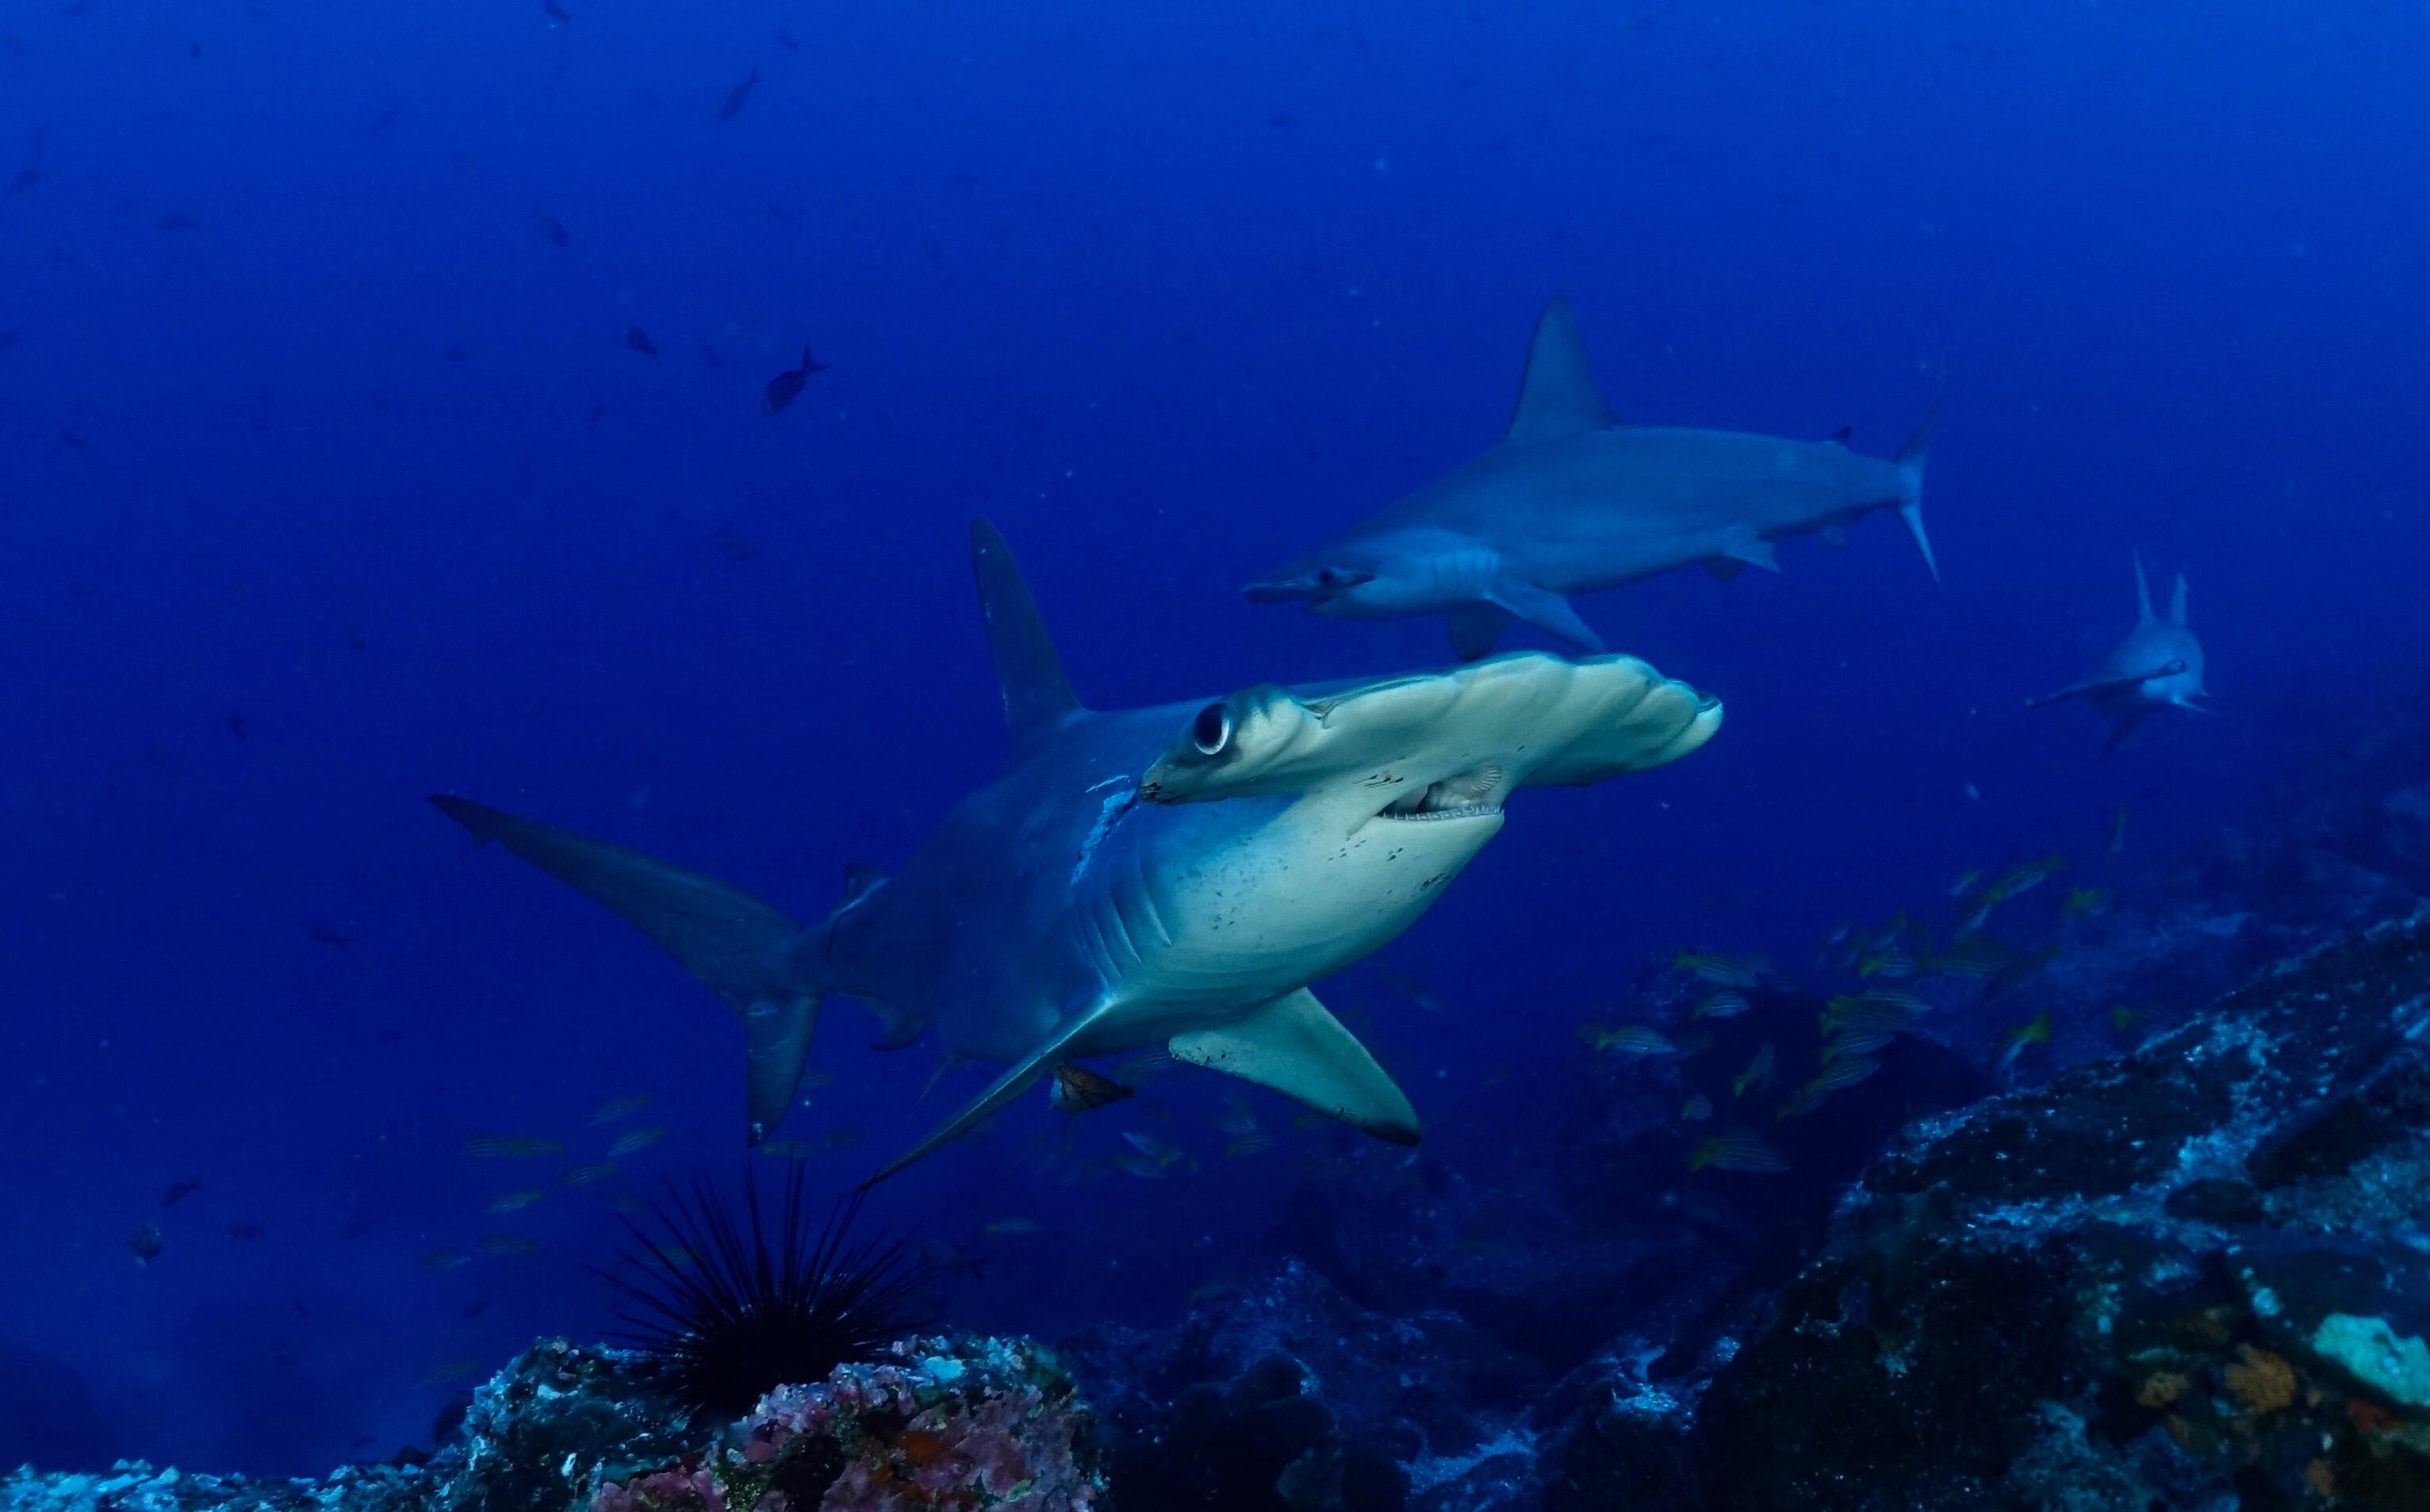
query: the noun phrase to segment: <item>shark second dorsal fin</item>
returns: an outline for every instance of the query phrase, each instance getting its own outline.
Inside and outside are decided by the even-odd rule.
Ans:
[[[2174,580],[2169,615],[2169,623],[2178,627],[2186,627],[2188,623],[2189,583],[2184,574],[2179,573]]]
[[[1304,988],[1265,1004],[1223,1027],[1173,1036],[1168,1048],[1175,1060],[1221,1071],[1278,1092],[1362,1131],[1395,1143],[1414,1146],[1421,1137],[1417,1115],[1404,1093],[1356,1038]]]
[[[1003,697],[1008,734],[1016,747],[1082,707],[1074,693],[1026,584],[1002,535],[982,517],[972,522],[971,540],[974,576]]]
[[[1610,427],[1619,422],[1597,393],[1577,331],[1573,310],[1565,296],[1556,296],[1541,311],[1534,332],[1519,400],[1505,437],[1506,441],[1519,443],[1557,440]]]
[[[2139,623],[2153,623],[2155,619],[2144,567],[2138,550],[2133,557]]]

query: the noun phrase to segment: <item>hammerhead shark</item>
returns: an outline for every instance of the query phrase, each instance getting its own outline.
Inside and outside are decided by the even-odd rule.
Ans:
[[[874,1176],[878,1181],[974,1127],[1041,1080],[1101,1082],[1077,1061],[1151,1046],[1270,1088],[1384,1139],[1416,1143],[1420,1123],[1402,1089],[1307,987],[1377,950],[1412,925],[1505,822],[1504,801],[1519,788],[1582,785],[1667,763],[1700,748],[1720,726],[1722,705],[1630,656],[1513,654],[1455,670],[1295,691],[1260,684],[1215,700],[1099,712],[1077,702],[1024,582],[1000,535],[983,520],[972,525],[973,564],[1010,736],[1009,766],[949,811],[896,875],[848,867],[841,902],[821,922],[805,925],[741,888],[651,856],[446,794],[430,801],[471,831],[590,895],[644,933],[742,1016],[748,1042],[748,1139],[756,1146],[790,1111],[824,999],[855,999],[878,1017],[881,1049],[907,1046],[933,1025],[949,1058],[1008,1063],[992,1084]]]
[[[1868,458],[1848,449],[1846,430],[1820,442],[1716,430],[1623,424],[1597,394],[1568,300],[1556,296],[1539,316],[1516,408],[1500,444],[1242,590],[1252,602],[1303,601],[1313,614],[1374,620],[1446,612],[1455,654],[1466,660],[1486,655],[1514,617],[1589,652],[1603,645],[1569,602],[1571,595],[1622,586],[1697,562],[1726,582],[1749,565],[1778,572],[1775,540],[1810,531],[1840,546],[1848,524],[1873,509],[1896,510],[1938,582],[1939,573],[1922,518],[1922,481],[1934,422],[1928,418],[1893,459]]]
[[[2139,621],[2090,677],[2050,694],[2027,700],[2029,708],[2079,698],[2116,722],[2101,754],[2105,759],[2118,749],[2152,713],[2169,707],[2209,713],[2197,700],[2207,695],[2203,684],[2205,662],[2203,648],[2187,624],[2188,583],[2182,573],[2175,578],[2168,618],[2155,616],[2139,552],[2134,559]]]

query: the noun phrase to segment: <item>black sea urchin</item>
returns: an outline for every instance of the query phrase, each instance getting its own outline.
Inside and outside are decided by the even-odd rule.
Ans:
[[[602,1272],[634,1308],[620,1315],[634,1331],[623,1340],[646,1355],[674,1393],[697,1412],[740,1417],[777,1385],[820,1382],[837,1364],[867,1358],[930,1321],[920,1296],[934,1277],[898,1240],[847,1240],[863,1198],[858,1192],[836,1202],[824,1222],[813,1227],[805,1206],[803,1175],[797,1166],[787,1179],[781,1221],[772,1229],[763,1220],[756,1178],[744,1183],[745,1232],[728,1201],[702,1180],[686,1192],[670,1182],[670,1206],[650,1205],[661,1235],[626,1223],[641,1247],[624,1256],[629,1275]]]

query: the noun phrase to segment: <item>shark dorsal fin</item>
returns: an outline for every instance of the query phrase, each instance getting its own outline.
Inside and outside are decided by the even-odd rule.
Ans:
[[[1610,427],[1618,421],[1597,393],[1577,331],[1573,310],[1565,296],[1555,296],[1540,314],[1535,329],[1520,396],[1504,440],[1510,442],[1537,442],[1561,440]]]
[[[1005,706],[1008,733],[1016,747],[1082,707],[1073,692],[1027,586],[1005,540],[984,518],[973,520],[971,530],[973,571]]]
[[[2138,602],[2139,623],[2155,623],[2155,619],[2144,568],[2139,551],[2133,557]]]

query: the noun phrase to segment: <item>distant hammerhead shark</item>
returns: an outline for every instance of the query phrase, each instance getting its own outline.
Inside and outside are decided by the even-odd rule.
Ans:
[[[880,1049],[906,1046],[935,1025],[949,1057],[1009,1063],[990,1086],[871,1179],[878,1181],[972,1128],[1045,1077],[1104,1083],[1075,1062],[1148,1046],[1258,1084],[1389,1141],[1415,1143],[1419,1121],[1402,1090],[1307,986],[1375,952],[1411,925],[1504,823],[1504,800],[1519,788],[1582,785],[1667,763],[1700,748],[1720,726],[1721,704],[1628,656],[1516,654],[1453,670],[1294,692],[1261,684],[1215,700],[1101,713],[1079,705],[1008,548],[984,520],[972,528],[973,565],[1011,736],[1009,767],[950,811],[895,876],[849,867],[841,904],[808,926],[742,889],[678,865],[445,794],[430,801],[471,831],[590,895],[646,934],[741,1015],[748,1038],[748,1139],[758,1144],[790,1110],[824,998],[857,999],[881,1021]]]
[[[2188,581],[2181,573],[2175,578],[2169,614],[2164,622],[2155,614],[2139,552],[2134,557],[2139,621],[2090,677],[2050,694],[2026,700],[2029,708],[2079,698],[2116,722],[2101,754],[2104,760],[2117,750],[2152,713],[2168,706],[2208,713],[2210,709],[2195,701],[2207,695],[2203,684],[2205,662],[2203,648],[2187,624]]]
[[[1568,300],[1555,297],[1537,323],[1517,407],[1502,442],[1310,553],[1245,587],[1252,602],[1304,601],[1311,613],[1358,620],[1447,613],[1454,652],[1464,660],[1486,655],[1514,617],[1590,652],[1603,644],[1568,602],[1570,595],[1621,586],[1698,562],[1725,582],[1750,565],[1778,572],[1774,541],[1808,531],[1840,546],[1848,524],[1872,510],[1895,509],[1939,579],[1922,515],[1922,482],[1933,424],[1929,417],[1893,459],[1866,458],[1848,450],[1845,430],[1822,442],[1744,433],[1623,424],[1597,395]]]

